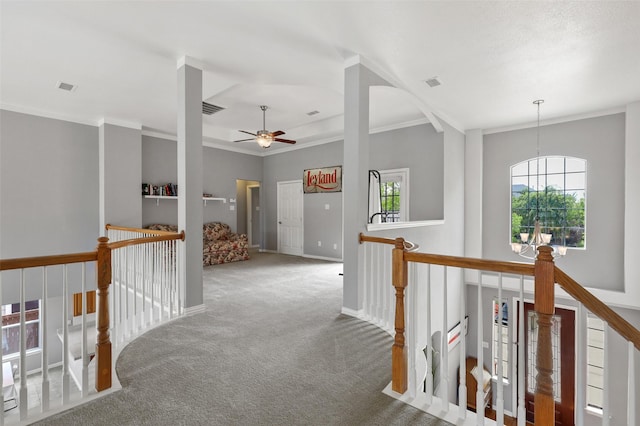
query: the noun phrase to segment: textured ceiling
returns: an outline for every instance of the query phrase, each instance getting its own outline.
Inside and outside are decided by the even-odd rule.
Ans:
[[[385,128],[407,122],[426,121],[415,100],[459,129],[506,127],[536,120],[533,99],[544,98],[543,119],[592,113],[621,107],[640,98],[640,2],[401,2],[243,2],[151,2],[51,2],[1,1],[1,70],[0,103],[4,108],[96,124],[101,119],[140,125],[151,131],[176,134],[177,60],[186,55],[203,63],[203,99],[226,108],[223,112],[202,119],[205,139],[259,153],[253,143],[232,144],[243,135],[236,130],[256,131],[263,126],[259,105],[268,104],[267,129],[287,131],[285,137],[299,140],[302,144],[341,136],[345,61],[359,54],[406,90],[375,88],[371,95],[372,128]],[[57,80],[78,85],[77,91],[69,93],[55,88]],[[423,81],[437,75],[443,85],[431,89]],[[310,117],[306,113],[316,110],[320,113]],[[275,145],[271,150],[289,148]]]

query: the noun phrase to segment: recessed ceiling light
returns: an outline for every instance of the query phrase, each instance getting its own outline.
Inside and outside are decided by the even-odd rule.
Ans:
[[[438,77],[436,76],[425,80],[425,83],[429,85],[430,87],[434,87],[438,86],[442,84]]]
[[[320,111],[315,110],[313,111],[311,111],[307,113],[308,116],[312,116],[320,113],[318,112]]]
[[[69,83],[61,82],[63,81],[58,81],[56,84],[56,88],[60,88],[59,89],[72,92],[73,90],[74,92],[77,87],[78,86]]]

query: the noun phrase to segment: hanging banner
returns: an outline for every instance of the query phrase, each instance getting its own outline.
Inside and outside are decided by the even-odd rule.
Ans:
[[[342,166],[335,166],[333,167],[329,167],[314,169],[310,169],[304,170],[303,179],[303,185],[304,193],[341,192],[342,186]]]

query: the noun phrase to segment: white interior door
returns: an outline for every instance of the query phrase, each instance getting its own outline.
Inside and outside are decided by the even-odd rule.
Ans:
[[[303,255],[303,199],[302,180],[295,181],[278,182],[277,187],[277,205],[278,227],[278,252],[285,254],[296,255]]]

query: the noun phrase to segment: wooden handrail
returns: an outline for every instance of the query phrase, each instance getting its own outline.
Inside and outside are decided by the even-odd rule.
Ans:
[[[105,230],[119,230],[124,231],[141,233],[159,235],[174,235],[175,232],[168,231],[154,230],[142,228],[135,228],[119,226],[115,226],[109,224],[105,225]]]
[[[88,262],[97,260],[97,252],[88,252],[68,254],[21,258],[7,259],[0,260],[0,271],[19,269],[47,266],[76,263]]]
[[[640,350],[640,332],[627,321],[574,280],[563,271],[555,266],[555,278],[557,283],[569,294],[575,299],[580,302],[595,315],[604,321],[624,338],[628,341],[632,342],[637,349]]]
[[[391,245],[395,246],[396,240],[387,238],[367,236],[360,232],[359,237],[359,243],[361,244],[365,242],[373,242]],[[416,250],[420,247],[418,245],[412,242],[403,239],[404,249],[411,251]]]
[[[530,276],[534,276],[534,265],[525,263],[500,261],[444,255],[440,255],[411,252],[404,252],[404,259],[407,261],[440,265],[472,269],[521,275]]]
[[[108,243],[109,249],[116,249],[135,245],[148,243],[152,242],[156,242],[176,240],[183,240],[184,242],[185,236],[184,230],[180,233],[171,233],[163,235],[159,235],[151,237],[137,238],[118,241]]]
[[[395,245],[396,241],[393,239],[378,237],[367,236],[360,232],[359,237],[359,243],[361,244],[364,242],[371,242],[380,243],[384,244]]]

